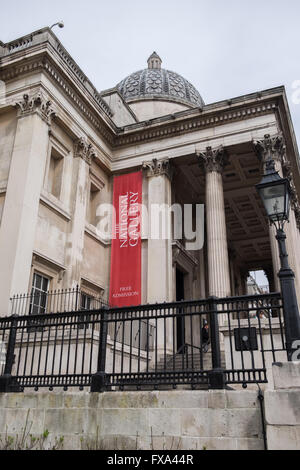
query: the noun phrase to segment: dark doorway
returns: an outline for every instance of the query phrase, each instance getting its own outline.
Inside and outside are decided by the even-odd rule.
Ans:
[[[185,331],[184,316],[178,316],[177,319],[176,329],[177,331],[177,352],[180,353],[184,353],[185,335]],[[176,301],[179,301],[184,300],[184,273],[178,269],[176,269]]]

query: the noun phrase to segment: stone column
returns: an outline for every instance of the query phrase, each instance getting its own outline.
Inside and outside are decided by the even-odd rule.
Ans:
[[[74,151],[73,170],[72,175],[74,192],[73,196],[72,219],[71,230],[68,237],[67,267],[66,280],[66,287],[71,288],[81,284],[81,269],[83,257],[84,245],[84,238],[86,219],[87,206],[89,194],[89,171],[92,160],[95,156],[95,151],[91,145],[87,143],[86,139],[81,136],[74,144]]]
[[[150,162],[143,163],[143,168],[148,179],[148,247],[147,270],[147,303],[166,302],[173,301],[173,282],[172,253],[171,220],[171,213],[169,209],[171,206],[171,189],[172,169],[168,159],[160,160],[154,159]],[[168,318],[165,324],[166,331],[164,333],[164,323],[158,319],[157,343],[158,355],[163,354],[164,350],[164,339],[166,334],[166,349],[167,353],[173,353],[173,335],[172,320]],[[155,216],[158,216],[159,206],[161,209],[160,228],[164,227],[165,231],[164,238],[160,234],[154,234]],[[160,238],[155,237],[160,235]]]
[[[280,282],[278,277],[278,273],[280,269],[280,261],[278,247],[278,243],[275,237],[276,237],[276,230],[274,226],[270,224],[269,229],[269,235],[271,248],[272,260],[273,271],[274,283],[274,288],[276,292],[280,292],[281,288],[280,287]]]
[[[209,291],[209,296],[225,297],[231,295],[230,286],[230,275],[227,240],[225,213],[223,189],[222,172],[227,159],[223,146],[215,150],[208,146],[206,151],[199,154],[200,161],[205,170],[206,176],[206,217],[207,231],[206,235],[207,239],[208,269]]]
[[[158,161],[155,159],[151,162],[142,164],[148,178],[148,214],[150,218],[148,226],[148,264],[147,287],[147,302],[151,303],[156,302],[167,302],[173,300],[172,287],[173,283],[172,276],[172,250],[171,227],[171,213],[169,209],[171,206],[171,184],[172,170],[168,159]],[[166,228],[165,238],[152,238],[154,225],[154,221],[153,216],[158,215],[157,210],[160,205],[161,211],[161,228]]]
[[[247,282],[249,274],[249,270],[240,268],[240,284],[239,291],[238,295],[247,295],[248,293],[248,287]]]
[[[300,306],[300,265],[299,261],[300,257],[300,206],[298,194],[294,183],[291,165],[289,161],[284,146],[284,151],[282,156],[281,169],[283,176],[289,179],[291,191],[290,196],[290,201],[291,205],[289,219],[289,223],[286,224],[285,228],[287,235],[287,246],[290,264],[295,274],[295,281],[297,297]]]
[[[300,222],[297,227],[297,221],[296,217],[300,212],[300,208],[299,201],[295,186],[293,182],[293,177],[290,163],[287,156],[284,138],[281,134],[273,136],[266,134],[263,140],[255,141],[254,144],[257,154],[262,163],[264,171],[266,162],[270,158],[274,160],[276,169],[281,177],[285,177],[289,179],[291,188],[291,207],[289,219],[289,223],[285,223],[285,230],[287,238],[286,243],[289,256],[289,263],[295,274],[295,281],[298,300],[300,303],[300,267],[297,261],[299,254],[299,249],[298,247]],[[277,275],[280,268],[280,261],[277,241],[275,240],[276,230],[273,224],[270,228],[270,239],[274,272],[274,282],[276,290],[280,292],[280,283]]]
[[[272,158],[275,163],[276,170],[282,173],[281,166],[281,160],[282,148],[283,140],[281,136],[277,135],[271,138],[269,134],[266,134],[263,140],[259,140],[254,142],[254,146],[258,157],[262,164],[263,172],[265,172],[265,165],[268,158]],[[278,248],[278,244],[276,238],[276,230],[273,225],[269,225],[269,236],[272,256],[272,260],[274,277],[274,287],[276,292],[280,292],[280,284],[279,279],[277,275],[280,269],[280,262]]]
[[[280,286],[278,290],[278,286],[275,284],[275,280],[273,266],[274,265],[264,266],[264,272],[268,280],[269,286],[269,290],[271,293],[274,292],[279,292],[280,290]],[[276,243],[278,242],[275,239]],[[280,280],[277,277],[278,281]]]
[[[0,315],[8,315],[9,299],[13,294],[28,292],[31,265],[38,214],[39,202],[46,164],[49,134],[48,136],[50,120],[55,114],[50,101],[40,92],[30,96],[25,94],[20,102],[16,103],[18,111],[18,120],[12,154],[0,232],[0,258],[1,262],[0,281]]]

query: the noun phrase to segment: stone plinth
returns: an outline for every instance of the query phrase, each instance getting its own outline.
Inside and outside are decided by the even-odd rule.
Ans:
[[[289,363],[277,363],[273,364],[274,390],[265,392],[265,417],[267,425],[267,438],[269,450],[300,450],[300,362],[291,362]]]
[[[92,448],[117,450],[146,449],[158,450],[165,449],[171,450],[256,449],[263,449],[261,420],[256,391],[186,391],[173,391],[108,392],[102,393],[77,392],[0,394],[0,421],[2,437],[4,435],[6,426],[10,435],[15,436],[21,433],[29,410],[28,421],[34,423],[31,432],[38,437],[46,428],[50,432],[46,445],[50,445],[55,439],[64,436],[64,449],[73,449]],[[97,435],[97,447],[95,441]]]

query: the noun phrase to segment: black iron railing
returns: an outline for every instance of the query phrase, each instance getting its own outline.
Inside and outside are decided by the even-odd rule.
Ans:
[[[213,298],[196,301],[188,301],[117,308],[102,307],[92,310],[78,310],[66,312],[34,315],[15,315],[0,319],[0,348],[2,363],[0,391],[22,390],[27,387],[39,388],[70,387],[89,387],[94,391],[150,388],[154,389],[187,386],[193,388],[222,388],[227,384],[243,384],[267,381],[268,366],[273,362],[286,359],[285,338],[282,301],[279,293],[219,299]],[[203,341],[202,330],[205,319],[209,324],[209,343]]]
[[[10,315],[31,315],[47,313],[54,313],[71,312],[85,310],[94,310],[109,306],[108,303],[103,298],[92,295],[83,290],[78,286],[75,287],[68,289],[62,289],[43,291],[35,288],[34,287],[30,293],[15,295],[10,298]]]

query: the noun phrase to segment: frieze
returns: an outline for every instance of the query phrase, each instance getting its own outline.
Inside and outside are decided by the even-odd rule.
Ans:
[[[277,109],[277,104],[272,102],[265,105],[259,104],[228,112],[215,112],[206,116],[199,113],[203,110],[199,110],[198,116],[194,115],[182,122],[161,124],[160,128],[156,127],[145,129],[140,127],[140,125],[134,129],[126,128],[124,133],[122,129],[122,136],[119,135],[115,142],[115,146],[122,146],[149,141],[155,139],[169,137],[175,134],[178,135],[196,131],[197,130],[228,123],[238,121],[265,114],[271,113]],[[131,131],[132,129],[132,133],[126,135],[125,133]]]

